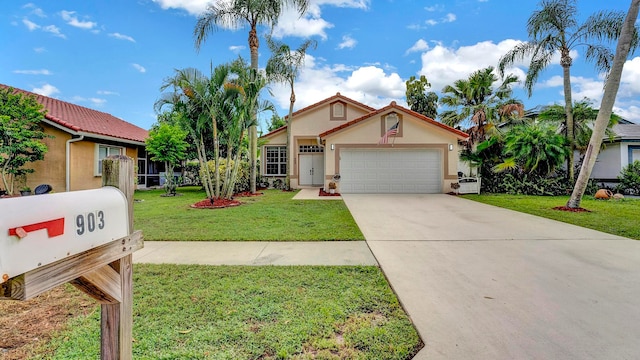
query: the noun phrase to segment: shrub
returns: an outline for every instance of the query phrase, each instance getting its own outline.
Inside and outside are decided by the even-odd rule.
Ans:
[[[616,187],[616,190],[625,194],[638,195],[640,194],[640,161],[637,160],[623,168],[623,169],[618,177],[619,183]]]
[[[247,191],[250,189],[250,185],[249,178],[250,178],[249,163],[241,159],[234,187],[234,193],[239,193]],[[220,181],[220,186],[223,187],[225,180],[225,175],[227,167],[226,159],[220,159],[219,163]],[[215,167],[215,162],[212,160],[208,161],[207,165],[212,176],[213,176]],[[234,162],[232,160],[229,165],[233,167]],[[202,172],[200,172],[200,176],[202,179]],[[215,178],[211,180],[215,182]]]

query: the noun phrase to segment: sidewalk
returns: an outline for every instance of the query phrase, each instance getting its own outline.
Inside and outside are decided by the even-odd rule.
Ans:
[[[377,262],[365,241],[270,242],[264,241],[220,242],[194,241],[144,241],[144,248],[133,254],[134,263],[162,263],[185,264],[220,265],[252,265],[256,266],[265,265],[377,265]]]

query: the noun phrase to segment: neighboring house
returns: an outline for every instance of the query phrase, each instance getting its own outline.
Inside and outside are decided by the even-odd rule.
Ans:
[[[113,116],[109,114],[15,88],[15,91],[35,96],[37,101],[45,107],[46,115],[40,124],[46,134],[50,137],[43,140],[49,149],[43,160],[27,164],[36,171],[27,175],[26,185],[33,189],[40,184],[50,184],[54,191],[59,192],[97,188],[101,187],[102,159],[109,155],[123,154],[133,158],[137,165],[139,187],[144,187],[149,184],[150,179],[159,182],[158,170],[148,169],[145,148],[145,140],[148,136],[148,131]],[[0,84],[5,89],[9,86]]]
[[[600,182],[611,183],[618,183],[617,178],[620,174],[623,168],[637,160],[640,160],[640,125],[624,120],[612,128],[616,135],[611,141],[605,138],[604,143],[605,148],[600,151],[591,175],[591,178],[595,179]]]
[[[290,149],[286,149],[286,125],[261,137],[267,142],[261,149],[261,175],[267,179],[282,178],[286,175],[286,160],[289,155],[293,159],[290,171],[291,186],[295,188],[314,186],[328,188],[328,183],[339,176],[338,191],[342,193],[445,193],[451,191],[450,183],[458,180],[458,142],[466,140],[469,135],[394,103],[380,109],[376,109],[338,94],[294,112],[291,127]],[[397,123],[397,134],[390,136],[387,144],[379,144],[380,138]]]
[[[640,125],[621,118],[617,124],[613,126],[612,130],[616,134],[612,139],[608,139],[606,135],[603,141],[603,147],[600,151],[590,177],[600,183],[604,183],[609,186],[613,187],[618,182],[617,178],[620,174],[623,168],[634,162],[636,160],[640,160]],[[545,110],[547,106],[540,106],[540,105],[525,112],[525,117],[535,120],[541,112]],[[576,151],[575,156],[575,163],[578,164],[582,159],[582,154]]]

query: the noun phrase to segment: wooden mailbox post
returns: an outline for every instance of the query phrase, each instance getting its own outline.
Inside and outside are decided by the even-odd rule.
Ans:
[[[132,253],[143,247],[142,233],[133,231],[134,168],[132,159],[125,156],[112,156],[103,160],[103,188],[99,189],[4,199],[0,200],[0,290],[0,299],[27,300],[55,287],[68,282],[98,301],[101,305],[101,359],[128,360],[132,358]]]

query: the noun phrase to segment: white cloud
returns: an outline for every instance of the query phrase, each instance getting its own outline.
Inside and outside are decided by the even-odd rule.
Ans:
[[[229,50],[234,53],[237,54],[239,53],[247,47],[244,46],[229,46]]]
[[[450,84],[459,79],[467,77],[476,70],[490,66],[497,66],[500,57],[518,43],[518,41],[509,39],[496,43],[489,41],[480,42],[473,45],[456,48],[445,47],[440,43],[422,54],[422,67],[418,75],[425,75],[432,85],[432,89],[439,91],[446,85]],[[512,70],[518,75],[524,76],[524,72],[517,68]]]
[[[433,26],[438,24],[438,21],[431,19],[429,19],[425,21],[425,24],[428,25]]]
[[[385,107],[392,101],[396,101],[400,105],[407,106],[404,100],[405,84],[397,73],[388,73],[378,66],[368,66],[356,68],[341,64],[330,65],[324,64],[322,59],[315,58],[311,55],[307,54],[304,67],[300,73],[296,86],[297,99],[295,106],[299,109],[324,99],[339,92],[343,95],[373,107]],[[275,102],[282,108],[287,108],[289,104],[290,89],[283,85],[277,84],[272,87]]]
[[[53,25],[43,26],[43,31],[51,33],[55,36],[65,39],[66,39],[66,35],[62,34],[60,30],[57,26]]]
[[[93,97],[87,98],[80,96],[74,96],[69,100],[73,103],[81,103],[88,102],[92,104],[97,107],[99,107],[103,105],[107,102],[107,100],[99,98],[95,98]]]
[[[444,6],[440,4],[436,4],[436,5],[425,7],[424,9],[429,12],[442,11],[444,8]]]
[[[91,29],[98,25],[97,24],[96,22],[87,21],[83,21],[79,20],[77,16],[73,15],[76,13],[74,11],[70,11],[62,10],[60,13],[63,20],[69,25],[80,28],[85,29]]]
[[[344,35],[342,38],[342,42],[338,45],[338,49],[344,49],[346,48],[351,49],[355,47],[357,43],[357,41],[350,36],[348,35]]]
[[[171,9],[179,9],[186,10],[189,14],[197,16],[201,14],[205,11],[210,0],[152,0],[156,3],[164,10]]]
[[[130,36],[122,34],[115,32],[117,33],[111,33],[107,35],[109,36],[120,40],[124,40],[132,42],[136,42],[134,38]]]
[[[308,6],[306,14],[300,17],[296,10],[292,8],[285,8],[277,26],[273,30],[273,36],[277,38],[281,38],[285,36],[294,36],[306,38],[313,36],[319,36],[325,40],[327,37],[326,30],[335,26],[321,17],[321,6],[332,6],[344,8],[352,8],[366,10],[370,7],[371,0],[310,0]],[[206,11],[207,6],[212,0],[151,0],[163,9],[174,9],[185,10],[191,15],[198,16]],[[219,0],[228,2],[229,0]]]
[[[444,23],[454,22],[456,19],[456,15],[452,13],[449,13],[440,21]]]
[[[32,49],[35,51],[33,52],[40,53],[46,52],[46,49],[43,47],[39,47]]]
[[[46,17],[46,15],[42,9],[37,7],[35,4],[31,3],[28,3],[21,7],[27,9],[31,9],[30,13],[42,18]]]
[[[118,96],[121,95],[117,92],[105,90],[99,90],[98,89],[97,94],[102,95],[114,95]]]
[[[427,42],[423,39],[419,39],[414,45],[405,52],[405,55],[411,53],[416,52],[420,52],[425,51],[429,49],[429,46]]]
[[[41,26],[25,18],[22,21],[25,26],[27,27],[29,31],[32,31],[37,29]]]
[[[132,63],[131,66],[141,73],[145,73],[146,71],[146,69],[142,66],[141,65],[136,63]]]
[[[35,75],[52,75],[52,74],[49,70],[45,69],[40,69],[38,70],[15,70],[12,72],[18,74]]]
[[[41,87],[37,88],[33,88],[32,91],[34,93],[45,96],[51,96],[60,92],[56,87],[47,83]]]

